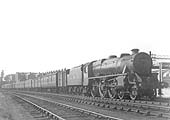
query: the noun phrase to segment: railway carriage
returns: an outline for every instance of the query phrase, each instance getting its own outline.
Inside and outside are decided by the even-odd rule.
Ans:
[[[62,69],[62,70],[57,71],[56,76],[56,86],[58,91],[62,93],[66,93],[67,91],[67,70],[66,69]]]
[[[30,90],[32,87],[31,79],[25,81],[23,81],[24,85],[24,87],[26,90]]]

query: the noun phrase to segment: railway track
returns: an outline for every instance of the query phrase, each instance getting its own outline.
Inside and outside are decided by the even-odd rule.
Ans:
[[[162,102],[169,103],[170,105],[170,98],[165,98],[160,97],[156,98],[154,102],[161,102],[164,103]]]
[[[109,111],[124,111],[128,113],[134,113],[141,114],[147,117],[148,116],[153,116],[158,119],[170,119],[170,107],[169,103],[165,103],[149,101],[140,101],[122,100],[117,99],[99,98],[85,97],[79,96],[61,95],[49,93],[48,94],[38,93],[34,93],[34,94],[45,97],[55,99],[59,99],[63,101],[71,102],[75,104],[80,104],[88,106],[94,106],[98,108],[99,109],[106,109]],[[31,94],[30,92],[29,94]]]
[[[14,95],[16,96],[13,96],[13,100],[14,99],[21,105],[26,109],[27,109],[27,110],[33,117],[34,118],[38,120],[46,120],[50,119],[53,120],[51,119],[58,120],[65,120],[65,119],[59,116],[52,112],[51,112],[48,110],[32,102],[31,101],[24,98],[18,95]]]
[[[145,115],[146,116],[153,116],[162,117],[170,119],[170,108],[169,104],[167,105],[162,105],[148,104],[140,102],[127,100],[121,101],[123,100],[113,100],[105,98],[104,99],[98,98],[66,98],[65,100],[72,102],[75,102],[83,104],[93,105],[98,106],[104,108],[119,110],[121,111],[134,112]]]
[[[41,117],[43,120],[45,116],[45,119],[56,120],[95,120],[124,120],[119,118],[109,116],[91,111],[80,108],[65,104],[50,100],[43,98],[38,97],[30,95],[16,94],[15,95],[15,96],[23,101],[24,101],[30,104],[37,110],[40,115],[39,117],[38,115],[39,120]],[[34,113],[37,114],[37,112]]]
[[[95,98],[104,99],[109,99],[115,101],[131,102],[138,103],[148,104],[155,105],[159,105],[170,106],[170,98],[157,98],[153,101],[147,100],[141,99],[143,100],[134,100],[124,99],[122,100],[118,99],[104,98],[99,97],[95,97]],[[60,94],[56,93],[44,92],[39,92],[25,91],[21,91],[24,93],[31,94],[35,94],[33,93],[38,94],[47,94],[52,95],[56,96],[54,95],[61,96],[70,96],[79,97],[83,97],[80,95],[73,95],[69,94],[71,95],[67,94]],[[83,96],[85,98],[89,98],[91,97]],[[22,92],[20,91],[15,91],[18,92]],[[93,98],[92,96],[91,98]]]

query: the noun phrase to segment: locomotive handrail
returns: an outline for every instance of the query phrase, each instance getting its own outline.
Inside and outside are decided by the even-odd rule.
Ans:
[[[126,76],[128,74],[126,73],[122,73],[124,74],[118,74],[110,75],[102,76],[94,77],[90,77],[87,79],[91,79],[102,78],[111,77],[122,76]]]

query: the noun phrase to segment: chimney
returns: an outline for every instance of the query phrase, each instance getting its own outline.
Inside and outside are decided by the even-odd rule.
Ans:
[[[131,52],[132,50],[132,55],[137,54],[139,51],[139,49],[132,49]]]

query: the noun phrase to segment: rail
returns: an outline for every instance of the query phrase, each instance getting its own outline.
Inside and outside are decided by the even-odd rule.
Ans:
[[[17,95],[14,95],[17,97],[32,105],[36,108],[41,112],[48,116],[48,117],[59,120],[67,120],[61,117],[46,109],[28,100]]]

